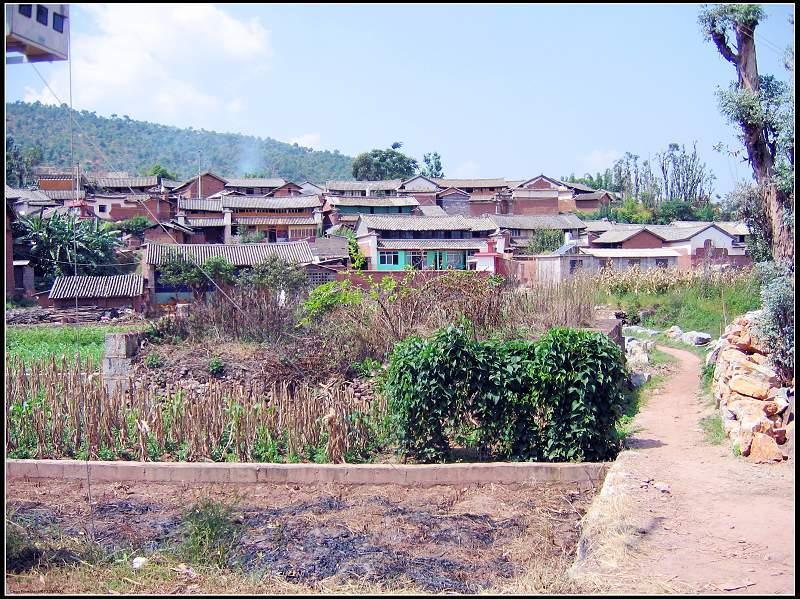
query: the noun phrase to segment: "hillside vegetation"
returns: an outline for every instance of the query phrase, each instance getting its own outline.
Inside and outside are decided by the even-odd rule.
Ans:
[[[126,115],[105,118],[88,111],[73,111],[78,125],[76,139],[76,157],[86,171],[124,170],[138,175],[156,164],[163,165],[183,179],[197,173],[199,168],[230,177],[243,176],[249,173],[265,176],[277,176],[298,182],[306,180],[320,182],[330,179],[350,179],[352,175],[352,158],[335,151],[318,151],[272,139],[229,133],[180,128],[133,120]],[[23,149],[39,145],[42,151],[42,165],[68,166],[70,151],[69,107],[19,102],[6,104],[6,131]]]

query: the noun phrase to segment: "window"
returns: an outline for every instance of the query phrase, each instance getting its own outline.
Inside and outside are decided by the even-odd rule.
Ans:
[[[668,260],[665,258],[657,258],[655,261],[656,267],[661,268],[667,268],[668,266]]]
[[[630,268],[635,267],[639,267],[640,265],[640,259],[629,259],[628,262],[628,267]]]
[[[108,211],[108,206],[104,204],[100,204],[102,205],[98,205],[98,211],[102,213],[107,213]]]
[[[62,14],[58,13],[53,13],[53,29],[60,33],[64,33],[64,26],[65,18]]]
[[[581,269],[583,265],[583,260],[581,259],[570,259],[569,263],[570,273],[570,274],[574,274],[577,270]]]
[[[380,251],[379,254],[379,264],[384,265],[399,265],[399,253],[396,251]]]
[[[423,253],[420,251],[412,251],[407,254],[410,259],[410,263],[415,270],[423,270],[425,263]]]
[[[48,23],[48,8],[42,5],[37,4],[37,8],[36,21],[46,26]]]
[[[19,13],[28,18],[32,17],[32,4],[23,4],[19,5]]]

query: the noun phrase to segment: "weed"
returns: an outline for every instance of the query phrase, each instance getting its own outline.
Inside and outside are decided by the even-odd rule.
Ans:
[[[741,457],[742,455],[742,451],[739,443],[738,440],[733,443],[732,448],[732,452],[735,457]]]
[[[208,370],[209,374],[215,377],[219,377],[225,372],[225,366],[220,357],[214,357],[208,361]]]
[[[230,502],[219,502],[205,497],[183,513],[183,522],[185,535],[181,547],[181,552],[186,559],[195,563],[211,563],[221,567],[225,564],[229,553],[236,544],[242,532],[241,525],[235,522],[233,514],[239,499],[235,499]]]
[[[144,364],[149,368],[154,369],[160,368],[164,363],[163,359],[158,353],[152,352],[146,356],[144,360]]]
[[[726,436],[721,416],[717,413],[701,419],[700,424],[704,432],[706,441],[713,445],[720,445],[724,443],[726,439]]]

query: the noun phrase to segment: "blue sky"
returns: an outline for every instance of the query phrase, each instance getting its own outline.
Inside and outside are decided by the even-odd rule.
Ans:
[[[527,178],[542,173],[554,176],[603,170],[627,150],[647,159],[673,142],[689,145],[696,140],[702,156],[717,176],[717,192],[725,192],[750,174],[749,166],[712,150],[719,141],[738,148],[735,129],[718,113],[714,90],[735,78],[734,70],[701,35],[697,22],[698,5],[203,5],[187,6],[71,5],[74,107],[172,125],[266,136],[350,155],[401,140],[407,153],[421,159],[424,152],[439,151],[447,176]],[[794,35],[787,18],[794,10],[788,5],[766,5],[767,18],[756,31],[759,70],[789,79],[782,65],[783,51]],[[6,68],[6,100],[54,100],[29,64]],[[67,63],[37,66],[62,100],[67,100]]]

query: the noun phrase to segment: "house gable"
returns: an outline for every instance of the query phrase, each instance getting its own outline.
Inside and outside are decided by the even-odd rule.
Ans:
[[[438,184],[423,175],[418,175],[405,181],[400,185],[400,189],[406,191],[437,192],[440,188]]]
[[[560,182],[543,175],[541,175],[523,182],[515,188],[518,189],[547,190],[558,190],[563,187]]]

